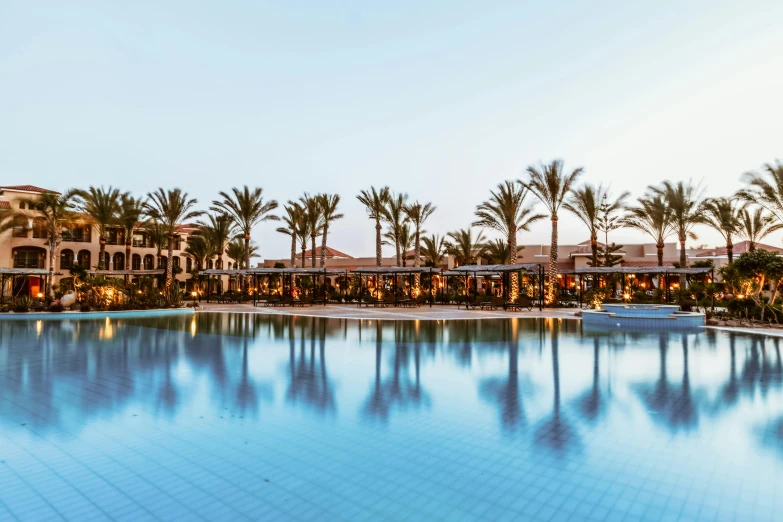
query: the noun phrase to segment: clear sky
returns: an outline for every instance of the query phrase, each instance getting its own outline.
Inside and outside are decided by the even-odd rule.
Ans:
[[[140,195],[159,187],[183,187],[206,208],[218,191],[245,184],[263,187],[268,197],[283,202],[307,192],[339,192],[346,218],[330,229],[330,245],[354,255],[373,255],[374,229],[355,197],[360,189],[383,184],[439,207],[426,228],[440,234],[470,225],[475,207],[500,180],[520,178],[527,165],[562,157],[568,167],[584,166],[586,179],[640,195],[647,185],[667,179],[703,179],[709,195],[729,195],[740,187],[740,174],[783,156],[783,1],[529,2],[408,1],[386,2],[137,1],[113,2],[4,0],[0,2],[0,184],[33,184],[54,189],[110,184]],[[255,232],[264,258],[287,257],[290,243],[270,223]],[[561,244],[586,240],[586,232],[573,217],[561,219]],[[549,223],[543,222],[519,237],[520,244],[548,242]],[[637,232],[617,231],[617,243],[643,240]],[[702,228],[698,243],[717,244],[719,236]]]

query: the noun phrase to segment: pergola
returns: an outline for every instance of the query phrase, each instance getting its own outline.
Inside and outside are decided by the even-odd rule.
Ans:
[[[663,277],[666,293],[666,297],[667,303],[670,299],[669,276],[675,275],[676,276],[684,275],[686,276],[710,274],[710,278],[714,280],[714,268],[706,267],[691,267],[679,268],[671,266],[631,267],[616,266],[614,267],[584,267],[574,270],[573,274],[580,276],[587,275],[612,275],[617,274],[623,276],[623,288],[626,288],[626,276],[631,274],[636,275],[638,274]],[[581,281],[579,287],[580,288],[579,297],[581,304],[582,298]]]
[[[364,287],[362,279],[362,275],[380,277],[393,276],[393,284],[395,303],[397,302],[397,277],[401,275],[416,275],[427,274],[430,278],[430,296],[432,296],[432,276],[441,273],[441,269],[436,267],[401,267],[395,266],[379,267],[359,267],[353,270],[351,274],[358,274],[360,283],[359,300],[359,306],[362,306],[362,296]],[[430,299],[430,306],[432,306],[432,299]]]
[[[493,274],[500,274],[503,278],[503,297],[508,299],[508,285],[505,281],[509,274],[522,272],[537,276],[538,281],[539,305],[539,310],[543,309],[544,294],[543,296],[544,278],[544,269],[542,264],[529,263],[527,264],[506,264],[484,265],[465,265],[451,269],[444,275],[460,275],[465,277],[466,287],[471,276],[475,279]],[[466,291],[466,303],[469,296]]]
[[[4,300],[5,281],[10,278],[11,282],[11,288],[13,293],[14,283],[17,277],[28,277],[32,276],[44,278],[45,283],[44,287],[49,288],[52,283],[50,275],[61,275],[58,273],[52,273],[48,270],[35,268],[0,268],[0,301]]]

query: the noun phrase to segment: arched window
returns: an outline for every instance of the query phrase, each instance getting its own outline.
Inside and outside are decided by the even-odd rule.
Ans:
[[[29,247],[20,247],[18,248],[14,248],[12,252],[14,268],[44,268],[46,256],[46,252],[43,248]]]
[[[132,264],[131,269],[134,270],[141,270],[141,256],[138,254],[132,254]]]
[[[186,273],[191,273],[192,271],[192,259],[189,257],[187,257],[186,260]]]
[[[154,256],[150,254],[149,254],[144,257],[143,262],[143,270],[153,270],[154,268]]]
[[[173,267],[180,267],[180,260],[179,256],[173,256],[172,261]]]
[[[113,255],[112,264],[113,270],[125,270],[125,254],[121,252],[118,252]]]
[[[222,269],[223,267],[223,262],[220,258],[216,260],[215,264],[215,268],[218,269]]]
[[[167,257],[161,255],[158,261],[158,269],[166,269],[167,267]]]
[[[77,262],[81,268],[88,269],[91,267],[91,253],[87,250],[79,250],[77,258]]]
[[[74,263],[74,252],[69,249],[65,249],[61,251],[60,258],[60,270],[70,270]]]
[[[208,260],[206,263],[208,269],[213,269],[213,262],[212,260]]]

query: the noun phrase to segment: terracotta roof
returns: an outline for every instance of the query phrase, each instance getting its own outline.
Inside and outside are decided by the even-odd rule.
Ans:
[[[710,257],[727,256],[727,250],[725,246],[723,247],[717,248],[700,253],[695,255],[695,257]],[[749,252],[749,244],[746,240],[733,245],[733,254],[736,256],[743,253]],[[781,254],[783,254],[783,249],[765,244],[756,244],[756,249],[761,249]]]
[[[30,185],[19,185],[15,186],[0,186],[0,190],[11,190],[31,192],[44,193],[52,193],[59,194],[59,192],[41,188],[36,186]]]
[[[327,246],[326,249],[326,253],[325,257],[328,258],[342,257],[343,258],[353,258],[349,255]],[[319,245],[315,250],[316,257],[321,257],[321,248]],[[305,251],[305,257],[312,257],[312,249]]]
[[[0,209],[9,209],[11,208],[10,203],[11,202],[5,201],[0,201]]]

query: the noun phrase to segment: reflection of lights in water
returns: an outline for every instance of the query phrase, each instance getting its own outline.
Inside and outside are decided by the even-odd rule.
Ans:
[[[192,337],[195,337],[197,329],[197,325],[195,315],[194,316],[191,322],[190,329]]]
[[[36,323],[36,332],[39,337],[42,331],[43,324],[41,320],[37,320]]]
[[[100,329],[99,334],[100,339],[113,339],[113,327],[110,318],[106,315],[105,323],[104,327]]]

